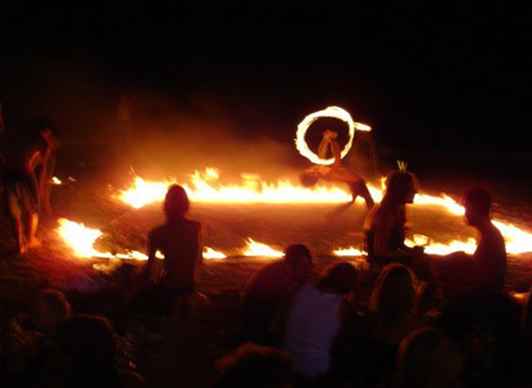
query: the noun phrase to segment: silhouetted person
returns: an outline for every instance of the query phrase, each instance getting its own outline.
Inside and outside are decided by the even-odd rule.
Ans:
[[[456,388],[463,387],[462,375],[465,364],[464,356],[458,345],[451,341],[438,331],[430,328],[423,328],[415,331],[410,334],[401,342],[397,359],[397,370],[392,387],[397,388]]]
[[[346,183],[349,187],[352,197],[353,203],[359,195],[365,200],[367,208],[372,209],[374,202],[363,178],[358,175],[343,165],[341,158],[341,154],[340,147],[336,139],[338,133],[328,130],[324,131],[322,140],[320,144],[318,153],[321,158],[326,158],[329,149],[334,157],[334,164],[330,166],[314,166],[307,169],[302,173],[300,177],[302,184],[306,187],[312,187],[321,179],[328,181]]]
[[[267,265],[254,274],[248,282],[242,296],[242,305],[243,335],[245,339],[264,344],[272,343],[271,332],[273,322],[280,310],[301,286],[311,280],[313,268],[312,257],[310,252],[306,246],[298,244],[287,247],[284,259]]]
[[[465,218],[467,223],[475,228],[478,232],[477,247],[472,257],[463,252],[457,252],[448,256],[452,267],[452,260],[466,265],[463,270],[467,271],[467,279],[466,292],[471,295],[483,296],[498,294],[503,291],[507,265],[507,257],[504,239],[499,230],[495,227],[491,221],[491,206],[492,202],[490,194],[486,190],[479,188],[473,188],[468,191],[465,196]],[[452,278],[449,281],[452,287]]]
[[[337,263],[328,268],[315,285],[310,283],[302,286],[295,294],[288,313],[287,318],[283,347],[293,358],[296,372],[308,379],[313,379],[325,376],[330,367],[330,353],[333,341],[341,328],[348,304],[346,296],[354,290],[357,280],[357,272],[354,266],[349,263]]]
[[[54,136],[47,123],[42,123],[37,131],[32,130],[27,133],[21,133],[13,131],[6,131],[1,147],[0,154],[4,155],[0,160],[0,168],[4,185],[4,191],[3,198],[4,206],[11,221],[13,232],[16,237],[18,254],[23,254],[30,248],[39,244],[36,236],[40,213],[51,214],[50,196],[51,180],[55,164],[55,151],[58,146]]]
[[[294,378],[292,362],[289,356],[285,353],[274,348],[259,346],[251,343],[247,343],[217,361],[216,365],[221,374],[220,378],[214,386],[216,388],[252,387],[259,388],[290,388],[294,386]]]
[[[45,123],[43,128],[40,133],[41,136],[44,141],[44,149],[42,152],[42,168],[39,179],[39,194],[41,206],[41,211],[48,216],[52,215],[51,197],[52,181],[55,172],[56,162],[56,154],[59,143],[54,133],[48,124]]]
[[[166,195],[163,207],[166,220],[164,224],[151,230],[148,236],[148,261],[146,270],[151,279],[159,284],[165,295],[169,298],[172,312],[181,316],[186,316],[189,311],[189,300],[195,290],[195,275],[198,265],[202,263],[201,228],[200,222],[189,220],[186,216],[190,206],[189,200],[185,190],[180,186],[172,184]],[[157,251],[161,252],[164,257],[161,279],[154,279]]]
[[[417,182],[415,176],[403,168],[393,172],[386,179],[386,189],[381,203],[368,214],[364,225],[366,237],[365,243],[369,262],[378,268],[390,262],[403,262],[411,264],[412,258],[419,257],[423,252],[423,248],[419,247],[412,248],[405,246],[406,205],[412,203],[417,192]]]
[[[408,268],[400,264],[394,263],[383,268],[375,284],[369,303],[370,343],[367,357],[374,361],[369,363],[369,369],[370,380],[386,380],[390,378],[394,369],[396,353],[400,342],[415,327],[416,323],[414,311],[416,295],[414,284],[414,276]]]

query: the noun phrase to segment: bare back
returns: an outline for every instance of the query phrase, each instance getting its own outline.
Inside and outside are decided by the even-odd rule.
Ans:
[[[175,288],[193,288],[196,268],[201,260],[201,250],[200,235],[201,225],[197,222],[184,219],[182,221],[157,227],[150,232],[148,238],[149,261],[155,260],[155,252],[160,251],[164,256],[164,273],[162,282],[165,286]]]

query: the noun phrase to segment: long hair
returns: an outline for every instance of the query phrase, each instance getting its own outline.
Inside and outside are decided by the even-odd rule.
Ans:
[[[417,191],[418,187],[418,183],[417,179],[414,174],[406,171],[400,170],[396,170],[391,173],[386,179],[386,190],[382,202],[388,204],[395,203],[400,203],[411,190]]]
[[[370,310],[378,317],[380,322],[386,325],[392,325],[404,318],[413,311],[415,300],[414,277],[410,269],[403,265],[395,263],[386,266],[381,272],[377,280],[370,299]]]
[[[167,221],[176,221],[184,218],[190,207],[190,202],[187,194],[183,187],[178,185],[173,185],[169,187],[169,188],[165,197],[163,208]]]

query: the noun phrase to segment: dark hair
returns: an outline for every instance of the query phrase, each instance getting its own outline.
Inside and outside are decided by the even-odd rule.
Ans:
[[[319,178],[315,173],[307,171],[304,171],[300,176],[300,180],[301,184],[305,187],[310,187],[314,186],[318,182]]]
[[[442,341],[442,336],[440,332],[431,328],[421,328],[411,333],[401,341],[397,358],[397,377],[396,386],[399,388],[405,387],[412,388],[428,386],[430,376],[433,372],[433,366],[436,361],[434,354]]]
[[[216,388],[235,387],[276,387],[288,383],[292,383],[293,377],[292,361],[286,353],[274,348],[262,346],[250,343],[247,343],[240,346],[239,348],[225,356],[216,363],[217,369],[223,374],[215,386]]]
[[[318,283],[318,288],[327,289],[339,294],[346,294],[352,291],[356,285],[358,273],[355,267],[351,264],[347,262],[339,262],[341,263],[332,264],[325,270]]]
[[[57,329],[57,342],[65,353],[74,358],[75,363],[80,366],[84,364],[91,365],[95,364],[102,365],[112,364],[116,349],[114,339],[114,330],[109,320],[104,317],[93,315],[80,314],[68,319]]]
[[[414,276],[408,267],[396,263],[392,263],[383,268],[375,284],[370,300],[370,310],[380,316],[383,324],[394,324],[394,320],[401,319],[407,313],[412,312],[415,301]]]
[[[397,170],[390,173],[386,179],[386,191],[384,197],[389,200],[394,201],[404,198],[409,191],[418,189],[418,182],[416,177],[412,173],[404,171]]]
[[[164,211],[167,219],[172,220],[183,218],[188,211],[190,207],[190,203],[186,192],[182,186],[176,184],[171,186],[170,186],[166,194],[164,204]]]
[[[476,187],[468,190],[465,195],[465,200],[466,206],[472,206],[475,210],[484,215],[489,215],[491,207],[492,201],[491,196],[488,191],[482,188]]]
[[[38,300],[45,305],[53,315],[59,319],[65,319],[69,316],[71,311],[71,307],[68,301],[63,293],[57,290],[53,289],[44,289],[39,292]]]
[[[284,251],[285,256],[285,260],[290,261],[298,260],[303,257],[309,258],[310,259],[311,257],[311,253],[309,249],[303,244],[292,244],[287,247]]]

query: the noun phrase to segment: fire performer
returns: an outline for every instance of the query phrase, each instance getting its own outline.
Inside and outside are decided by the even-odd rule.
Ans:
[[[302,184],[306,187],[310,187],[315,185],[321,179],[329,181],[346,183],[349,187],[352,195],[352,203],[359,196],[363,197],[369,210],[374,206],[374,202],[368,189],[365,180],[354,172],[346,167],[341,160],[341,154],[339,145],[337,141],[337,133],[330,130],[325,130],[319,147],[318,153],[320,158],[326,158],[330,149],[335,161],[332,166],[314,166],[307,169],[302,173],[300,177]]]
[[[202,263],[201,224],[186,218],[190,205],[186,192],[180,185],[171,185],[166,195],[163,207],[166,220],[164,224],[155,228],[148,233],[148,262],[145,275],[154,283],[158,283],[164,299],[168,301],[169,308],[173,317],[187,317],[190,309],[190,300],[195,290],[195,273],[198,265]],[[162,274],[159,278],[156,274],[155,267],[157,259],[155,254],[158,250],[164,255]]]

